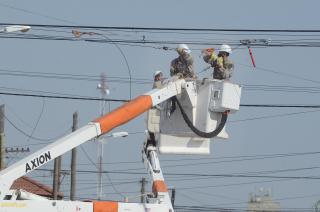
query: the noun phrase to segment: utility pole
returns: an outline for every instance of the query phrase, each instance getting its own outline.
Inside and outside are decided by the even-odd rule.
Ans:
[[[175,195],[176,191],[175,188],[172,188],[171,193],[171,201],[172,207],[174,207],[175,199]]]
[[[30,148],[29,147],[23,148],[25,147],[18,148],[20,147],[5,147],[6,160],[7,159],[8,159],[12,156],[8,156],[10,155],[6,153],[16,154],[14,155],[16,155],[30,152]],[[5,166],[8,166],[8,164],[7,162]],[[8,161],[10,161],[9,159]],[[13,157],[14,159],[14,156]]]
[[[143,177],[141,181],[140,180],[141,185],[141,189],[140,193],[141,191],[140,201],[141,203],[145,203],[145,192],[146,182],[147,184],[146,178]]]
[[[75,148],[72,149],[71,164],[71,179],[70,196],[70,200],[75,200],[76,186],[76,167],[77,153],[77,149]],[[78,114],[79,113],[75,112],[73,114],[73,123],[72,130],[73,132],[77,130],[78,128]]]
[[[56,200],[57,200],[59,189],[60,191],[60,184],[61,168],[61,164],[62,156],[60,156],[54,159],[54,164],[53,181],[53,199]]]
[[[5,115],[5,105],[1,105],[0,108],[0,170],[4,169],[5,167],[5,135],[4,131]]]
[[[53,199],[56,200],[57,200],[59,190],[60,178],[61,162],[61,156],[57,157],[54,161],[54,166],[53,183]]]

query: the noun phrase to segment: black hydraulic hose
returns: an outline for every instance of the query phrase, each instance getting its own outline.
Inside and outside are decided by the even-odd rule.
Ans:
[[[221,132],[225,125],[227,120],[228,114],[228,112],[227,111],[223,113],[219,124],[215,130],[211,132],[204,132],[198,129],[194,126],[192,122],[187,115],[184,110],[177,98],[175,96],[171,98],[176,101],[179,107],[184,120],[190,129],[197,135],[204,138],[211,138],[215,137]]]

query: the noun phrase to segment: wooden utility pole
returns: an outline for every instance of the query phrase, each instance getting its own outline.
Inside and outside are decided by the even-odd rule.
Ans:
[[[54,162],[54,166],[53,183],[53,199],[56,200],[57,200],[59,190],[60,178],[61,162],[61,156],[60,156],[56,158],[55,158]]]
[[[53,199],[56,200],[57,200],[58,195],[60,188],[61,183],[60,179],[61,175],[61,170],[62,156],[60,156],[54,159],[54,164],[53,181]]]
[[[5,135],[4,131],[5,115],[5,105],[1,105],[0,108],[0,170],[4,169],[5,167]]]
[[[75,148],[72,149],[71,164],[71,179],[70,196],[70,200],[75,200],[76,186],[76,167],[77,153],[77,149]],[[77,130],[78,128],[78,113],[76,112],[74,113],[73,114],[73,123],[72,130],[73,132]]]
[[[175,195],[176,191],[175,188],[172,188],[171,193],[171,201],[172,207],[174,207],[175,201]]]
[[[145,192],[146,182],[147,184],[146,178],[143,177],[141,181],[140,180],[141,186],[141,195],[140,199],[141,203],[145,203]]]

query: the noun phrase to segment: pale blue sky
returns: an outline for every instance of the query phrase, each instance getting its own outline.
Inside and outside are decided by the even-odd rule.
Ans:
[[[295,1],[291,0],[275,1],[129,1],[59,1],[30,1],[4,0],[0,2],[1,23],[16,23],[80,25],[147,27],[223,28],[286,29],[320,29],[318,8],[320,1]],[[180,173],[225,174],[314,167],[318,166],[319,154],[231,162],[227,163],[206,163],[216,161],[209,158],[286,153],[309,152],[319,151],[318,128],[319,112],[240,122],[235,121],[248,118],[306,111],[311,109],[286,109],[242,108],[239,112],[231,117],[227,127],[231,138],[226,142],[220,141],[212,143],[212,155],[206,160],[184,161],[184,159],[194,159],[198,157],[176,156],[161,156],[162,160],[172,159],[181,161],[162,162],[164,172]],[[128,77],[128,71],[122,58],[114,45],[83,42],[0,39],[1,50],[0,54],[1,60],[0,69],[16,70],[47,73],[99,75],[103,71],[109,76]],[[284,208],[300,207],[308,208],[319,199],[320,193],[318,189],[319,180],[287,180],[276,182],[251,183],[255,181],[267,181],[271,179],[251,178],[216,178],[179,181],[167,175],[169,185],[177,188],[177,205],[213,205],[225,207],[245,207],[249,192],[255,192],[259,187],[271,188],[274,196]],[[279,72],[295,75],[295,78],[251,68],[247,49],[236,49],[231,57],[236,67],[233,81],[246,85],[291,86],[320,87],[318,84],[296,78],[301,77],[314,80],[320,79],[319,68],[319,48],[310,48],[277,47],[254,49],[257,66]],[[81,126],[99,115],[99,106],[97,102],[45,99],[45,109],[34,136],[44,138],[51,138],[63,133],[71,126],[72,112],[79,111]],[[0,80],[2,91],[8,91],[4,87],[66,93],[97,97],[96,82],[3,76]],[[120,46],[126,55],[134,78],[151,78],[154,71],[161,68],[168,76],[170,60],[176,56],[175,51],[165,51],[147,48]],[[1,96],[0,103],[6,104],[8,118],[25,131],[31,133],[43,105],[43,100],[36,98]],[[319,93],[273,92],[243,90],[242,103],[253,104],[318,104]],[[105,149],[105,162],[128,161],[139,161],[142,143],[144,138],[143,134],[132,134],[126,139],[110,140]],[[88,184],[93,187],[87,190],[84,179],[95,183],[96,175],[79,175],[79,198],[89,198],[95,196],[96,189],[94,184]],[[7,123],[6,132],[8,146],[21,145],[28,145],[27,139]],[[201,38],[222,40],[227,39],[237,40],[249,38],[270,38],[266,35],[225,35],[224,34],[197,35]],[[111,91],[110,98],[128,98],[128,84],[110,83]],[[141,117],[118,129],[130,132],[143,132],[145,118]],[[319,176],[320,172],[316,168],[311,170],[284,172],[269,174],[279,176]],[[104,170],[123,170],[143,167],[142,163],[130,164],[105,165]],[[117,175],[111,174],[112,181],[136,181],[144,175]],[[206,66],[199,57],[200,51],[198,46],[192,46],[196,69],[199,71]],[[119,192],[139,191],[139,183],[116,185]],[[150,85],[133,84],[133,97],[150,90]],[[96,161],[96,147],[93,142],[83,145],[92,158]],[[166,35],[156,34],[153,38],[182,39],[183,35]],[[38,177],[48,173],[38,172],[33,175],[47,183],[51,182],[51,178]],[[79,148],[79,163],[90,164]],[[196,163],[202,162],[207,164],[166,167],[170,165]],[[63,189],[67,195],[69,177],[65,177]],[[111,194],[105,198],[121,200],[122,196]],[[69,154],[63,162],[65,168],[69,168]],[[95,170],[92,165],[82,166],[78,169]],[[104,193],[114,193],[112,187],[105,187]],[[44,145],[32,146],[33,152]],[[229,184],[244,183],[252,184],[233,186]],[[111,103],[112,109],[120,104]],[[30,138],[29,143],[38,143]],[[32,30],[28,33],[40,33]],[[110,183],[105,176],[106,184]],[[128,196],[138,195],[129,193]]]

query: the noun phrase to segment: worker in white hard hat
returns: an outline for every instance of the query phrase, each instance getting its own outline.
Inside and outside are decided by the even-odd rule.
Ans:
[[[226,44],[224,44],[220,46],[220,47],[218,55],[215,54],[215,52],[214,48],[212,48],[206,49],[202,51],[203,55],[203,58],[205,62],[210,64],[214,69],[213,76],[214,79],[225,80],[229,80],[231,77],[233,73],[234,66],[233,62],[229,59],[229,55],[233,52],[230,46]]]
[[[164,79],[162,71],[158,70],[159,71],[155,71],[154,76],[153,75],[154,79],[153,88],[162,88],[163,86],[163,81]]]
[[[193,59],[191,55],[191,51],[187,45],[185,44],[179,44],[176,50],[178,51],[179,57],[178,57],[173,60],[172,60],[170,68],[170,76],[179,75],[184,78],[194,78],[195,76],[193,68]]]
[[[147,148],[149,146],[156,146],[155,135],[156,132],[159,132],[159,123],[156,123],[158,122],[154,120],[160,120],[160,112],[162,109],[160,105],[156,105],[150,109],[147,113],[147,117],[146,121],[147,125],[147,141],[145,144],[145,148]],[[164,82],[163,72],[159,70],[158,70],[154,72],[153,77],[154,78],[153,89],[158,88],[158,89],[163,88],[163,80]]]

